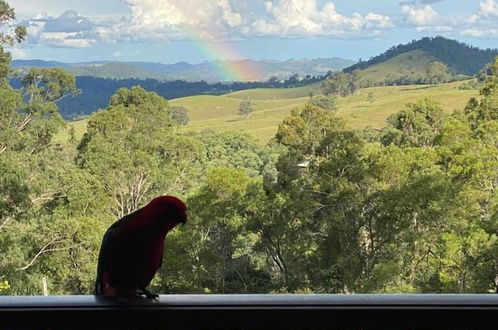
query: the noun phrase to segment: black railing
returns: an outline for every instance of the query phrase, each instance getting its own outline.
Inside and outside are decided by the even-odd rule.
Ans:
[[[90,296],[0,296],[0,328],[15,329],[135,329],[336,329],[498,329],[498,295],[475,295],[471,294],[455,295],[332,295],[161,295],[157,300],[100,298]]]

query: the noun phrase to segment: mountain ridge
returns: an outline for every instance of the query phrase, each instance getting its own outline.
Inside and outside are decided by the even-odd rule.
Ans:
[[[284,61],[272,60],[221,60],[209,61],[193,64],[184,61],[170,64],[155,62],[125,61],[101,61],[69,63],[54,61],[46,61],[37,59],[27,60],[12,60],[12,66],[20,71],[32,67],[63,67],[77,76],[90,76],[99,78],[122,79],[134,78],[139,79],[175,80],[194,81],[221,82],[234,80],[225,76],[220,68],[229,67],[236,65],[254,67],[260,71],[251,76],[253,81],[260,81],[275,77],[279,79],[286,79],[295,74],[302,76],[310,75],[315,76],[325,75],[329,71],[339,71],[356,62],[338,57],[330,57],[326,58],[302,59],[289,59]]]
[[[399,55],[416,50],[425,51],[428,55],[445,64],[456,73],[467,75],[474,75],[487,64],[491,62],[498,54],[498,49],[481,49],[452,39],[448,39],[440,36],[434,37],[425,37],[421,39],[412,41],[406,44],[401,44],[393,46],[384,52],[376,56],[372,57],[367,61],[361,61],[346,68],[342,71],[349,73],[357,69],[364,70],[374,65],[385,62]]]

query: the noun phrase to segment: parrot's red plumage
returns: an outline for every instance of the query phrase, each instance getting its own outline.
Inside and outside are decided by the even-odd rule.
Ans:
[[[154,199],[142,208],[118,220],[108,229],[103,238],[98,261],[97,277],[95,287],[95,294],[107,296],[131,296],[143,293],[149,298],[155,296],[146,289],[162,262],[164,243],[167,233],[180,223],[185,223],[187,219],[186,212],[186,205],[178,198],[171,196],[161,196]]]

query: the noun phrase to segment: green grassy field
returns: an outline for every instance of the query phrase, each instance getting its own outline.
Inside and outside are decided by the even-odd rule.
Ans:
[[[79,141],[86,131],[87,124],[87,120],[85,118],[84,120],[72,121],[68,123],[65,129],[60,131],[59,133],[55,135],[54,140],[54,142],[59,143],[64,146],[68,145],[69,143],[69,134],[71,127],[74,127],[74,131],[76,140]]]
[[[437,60],[436,58],[421,50],[414,50],[397,56],[396,56],[385,61],[371,66],[361,72],[363,81],[378,82],[384,81],[389,76],[410,76],[416,74],[425,74],[431,63],[432,62]]]
[[[319,91],[319,84],[291,89],[258,89],[241,91],[220,96],[201,95],[175,99],[170,101],[171,105],[187,107],[190,120],[189,124],[181,128],[180,131],[201,131],[205,129],[212,129],[216,131],[236,130],[248,133],[264,144],[274,136],[281,121],[288,116],[293,108],[300,107],[308,102],[310,90],[316,95]],[[384,126],[386,118],[391,114],[403,109],[406,103],[413,102],[425,97],[430,97],[440,102],[445,110],[450,113],[456,110],[462,111],[469,98],[478,95],[478,90],[461,90],[457,88],[465,82],[455,82],[447,84],[422,86],[418,85],[381,87],[367,88],[354,95],[338,99],[337,105],[338,115],[344,117],[350,127],[359,128],[367,127],[380,128]],[[86,128],[86,120],[70,122],[67,130],[56,137],[57,142],[64,143],[67,139],[70,125],[74,126],[77,139],[82,136]],[[245,95],[251,99],[255,110],[246,120],[237,113],[240,101]],[[370,93],[374,94],[375,101],[370,103],[366,96]]]
[[[191,122],[181,129],[185,131],[197,131],[210,128],[218,131],[235,130],[247,132],[263,143],[266,142],[274,136],[282,119],[289,115],[292,108],[303,106],[310,99],[306,97],[299,97],[287,99],[279,99],[267,100],[271,95],[271,89],[242,91],[223,96],[196,96],[172,100],[171,104],[185,106],[189,111]],[[428,86],[415,85],[405,86],[378,87],[363,89],[358,94],[338,99],[337,105],[338,115],[344,117],[350,126],[356,128],[370,127],[377,128],[383,127],[388,116],[403,109],[406,103],[413,102],[425,97],[430,97],[440,102],[446,111],[463,110],[469,98],[478,95],[478,90],[463,90],[457,89],[463,82],[456,82],[447,84]],[[248,95],[254,103],[255,111],[246,119],[241,118],[237,113],[239,101],[234,99],[234,94],[238,99]],[[370,103],[367,98],[368,93],[373,93],[375,101]],[[276,95],[280,96],[283,91],[277,90]],[[251,98],[256,94],[261,98]]]
[[[388,116],[403,109],[405,104],[409,102],[415,102],[423,98],[428,97],[433,99],[441,103],[444,110],[449,113],[456,111],[462,111],[470,98],[476,96],[480,93],[476,90],[461,90],[457,88],[465,82],[456,82],[452,83],[437,85],[421,85],[378,87],[362,89],[359,94],[339,99],[338,104],[338,114],[346,118],[350,126],[357,128],[361,128],[369,126],[376,128],[384,127]],[[375,101],[371,104],[367,99],[367,95],[371,92],[375,96]]]
[[[273,89],[269,88],[262,88],[247,90],[239,91],[228,94],[226,96],[234,98],[241,99],[244,97],[248,97],[252,100],[265,100],[286,99],[304,97],[309,97],[311,92],[314,95],[322,93],[320,87],[322,83],[316,83],[307,86],[294,88],[277,88]]]

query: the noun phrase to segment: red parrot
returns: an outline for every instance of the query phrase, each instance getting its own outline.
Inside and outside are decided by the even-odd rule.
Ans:
[[[150,293],[146,288],[150,283],[156,272],[162,263],[164,243],[167,233],[180,223],[185,223],[187,219],[186,206],[180,199],[172,196],[161,196],[152,200],[144,207],[118,220],[108,229],[104,235],[99,255],[95,291],[95,295],[114,296],[130,296],[145,294],[147,298],[156,298],[157,295]]]

